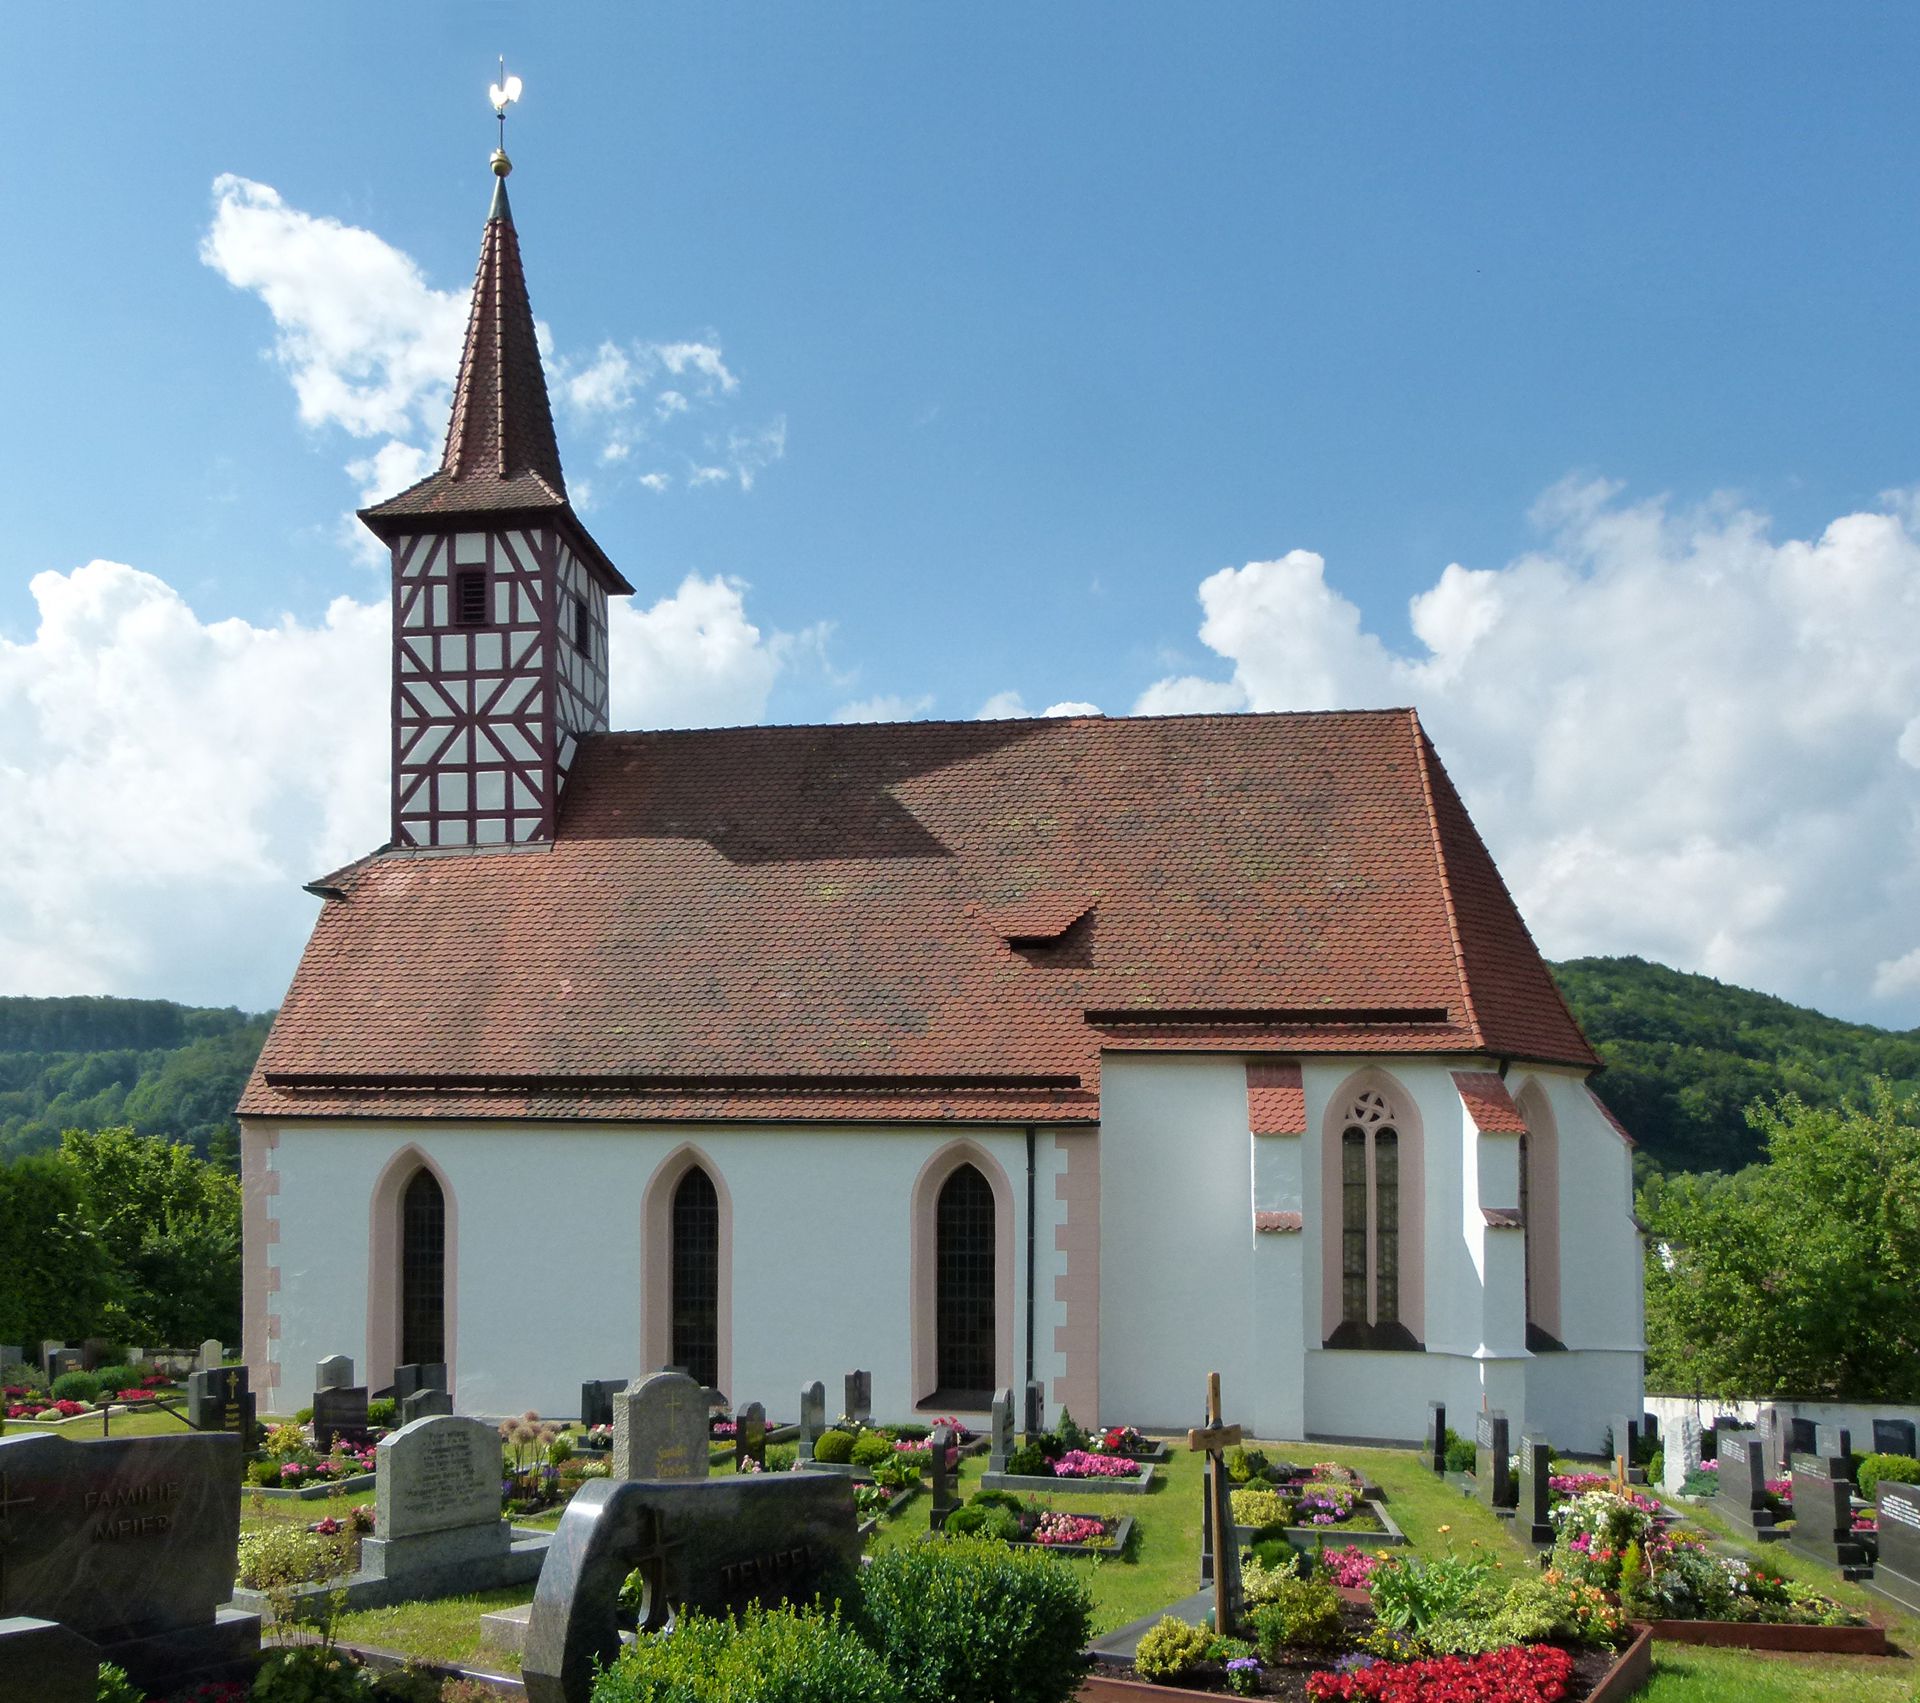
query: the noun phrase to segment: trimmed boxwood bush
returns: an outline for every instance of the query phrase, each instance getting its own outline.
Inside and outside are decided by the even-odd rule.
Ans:
[[[370,1427],[390,1427],[394,1425],[397,1415],[397,1401],[392,1398],[379,1398],[368,1401],[368,1423]]]
[[[852,1442],[849,1457],[854,1465],[864,1468],[871,1468],[882,1462],[896,1458],[893,1443],[888,1437],[877,1431],[864,1431]]]
[[[1920,1459],[1905,1455],[1876,1453],[1864,1457],[1857,1471],[1857,1482],[1861,1496],[1869,1500],[1873,1498],[1875,1486],[1881,1482],[1894,1482],[1907,1484],[1920,1484]]]
[[[1133,1667],[1139,1676],[1155,1683],[1172,1683],[1188,1675],[1207,1661],[1213,1638],[1205,1627],[1186,1623],[1168,1614],[1140,1638]]]
[[[852,1433],[836,1428],[830,1428],[823,1431],[815,1441],[814,1458],[827,1464],[847,1464],[850,1460],[855,1439]]]
[[[1284,1526],[1290,1515],[1291,1506],[1287,1498],[1275,1491],[1264,1489],[1241,1489],[1232,1491],[1230,1497],[1233,1518],[1236,1525],[1257,1527]]]
[[[62,1374],[53,1381],[50,1394],[54,1400],[67,1400],[91,1403],[97,1399],[100,1387],[98,1380],[92,1373],[76,1370]]]
[[[1084,1676],[1081,1652],[1092,1627],[1092,1600],[1080,1571],[1057,1558],[984,1538],[938,1538],[882,1552],[862,1570],[862,1592],[874,1647],[900,1682],[905,1703],[1067,1703]]]
[[[137,1383],[137,1373],[133,1367],[122,1363],[97,1367],[92,1374],[102,1394],[116,1395],[123,1389],[135,1387]]]
[[[1476,1464],[1476,1448],[1473,1440],[1461,1436],[1449,1427],[1445,1434],[1445,1465],[1447,1472],[1473,1474]]]
[[[1329,1581],[1286,1578],[1274,1582],[1268,1600],[1252,1613],[1252,1622],[1262,1658],[1271,1664],[1278,1660],[1282,1649],[1326,1650],[1341,1638],[1341,1601],[1337,1589]]]
[[[736,1699],[752,1699],[754,1703],[902,1703],[902,1689],[881,1659],[839,1618],[808,1609],[750,1607],[738,1622],[687,1614],[668,1635],[642,1637],[622,1651],[615,1664],[596,1678],[591,1703],[732,1703]]]
[[[1011,1451],[1007,1457],[1006,1470],[1008,1474],[1016,1476],[1050,1476],[1048,1458],[1039,1445],[1032,1442],[1028,1442]]]

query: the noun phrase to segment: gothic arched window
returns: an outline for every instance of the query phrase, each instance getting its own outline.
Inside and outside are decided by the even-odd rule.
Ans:
[[[936,1207],[936,1357],[938,1388],[943,1392],[985,1394],[993,1389],[996,1345],[995,1282],[995,1201],[990,1183],[973,1164],[959,1164],[941,1188]]]
[[[1419,1343],[1402,1318],[1401,1269],[1401,1193],[1402,1147],[1398,1116],[1384,1094],[1368,1088],[1354,1098],[1341,1122],[1338,1143],[1340,1321],[1328,1341],[1328,1347],[1377,1348],[1413,1348]]]
[[[429,1170],[422,1165],[408,1182],[401,1202],[401,1364],[440,1363],[446,1360],[445,1297],[446,1212],[442,1188]]]
[[[720,1212],[716,1188],[704,1169],[694,1164],[684,1174],[674,1191],[671,1210],[670,1349],[672,1364],[683,1367],[702,1386],[717,1387],[719,1380],[719,1268]]]

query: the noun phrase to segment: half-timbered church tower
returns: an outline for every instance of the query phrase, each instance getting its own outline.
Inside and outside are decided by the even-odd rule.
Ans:
[[[407,1362],[445,1361],[463,1411],[573,1413],[581,1383],[675,1365],[789,1418],[803,1384],[870,1369],[876,1414],[982,1413],[993,1390],[1037,1380],[1083,1423],[1186,1424],[1210,1369],[1224,1372],[1233,1416],[1261,1437],[1417,1438],[1434,1399],[1461,1415],[1490,1404],[1569,1449],[1597,1448],[1610,1418],[1640,1411],[1643,1341],[1629,1143],[1588,1082],[1597,1066],[1413,710],[610,732],[607,598],[633,590],[570,507],[500,155],[441,466],[361,517],[393,552],[392,825],[387,844],[313,884],[321,913],[242,1102],[247,1358],[268,1404],[301,1406],[316,1360],[351,1353],[375,1389]]]

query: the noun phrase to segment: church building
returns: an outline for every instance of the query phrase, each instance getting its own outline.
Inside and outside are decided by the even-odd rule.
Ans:
[[[573,1414],[581,1382],[674,1366],[789,1420],[803,1384],[869,1368],[876,1416],[982,1415],[994,1389],[1036,1380],[1082,1423],[1184,1426],[1200,1415],[1207,1372],[1223,1373],[1229,1417],[1263,1438],[1415,1439],[1437,1398],[1463,1419],[1486,1403],[1570,1449],[1598,1449],[1609,1416],[1641,1411],[1643,1327],[1629,1139],[1590,1086],[1597,1064],[1413,710],[610,732],[607,600],[634,590],[569,505],[500,155],[441,467],[361,518],[392,550],[392,818],[388,844],[311,885],[323,906],[242,1104],[247,1358],[264,1409],[305,1404],[315,1361],[347,1352],[377,1389],[399,1364],[444,1360],[462,1412]]]

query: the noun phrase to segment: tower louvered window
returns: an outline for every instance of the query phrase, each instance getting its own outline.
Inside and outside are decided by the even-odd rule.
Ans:
[[[482,626],[488,623],[488,576],[484,569],[458,571],[455,577],[455,621],[462,626]]]
[[[445,1207],[442,1189],[432,1173],[422,1166],[409,1181],[402,1200],[401,1319],[401,1364],[442,1363],[445,1359]]]
[[[671,1361],[704,1386],[717,1387],[719,1380],[718,1326],[719,1318],[719,1204],[716,1188],[705,1170],[694,1165],[675,1188],[672,1205],[671,1310]]]
[[[961,1164],[942,1186],[936,1209],[936,1287],[937,1379],[941,1393],[972,1393],[985,1396],[994,1388],[996,1351],[995,1242],[995,1206],[991,1186],[975,1165]]]

